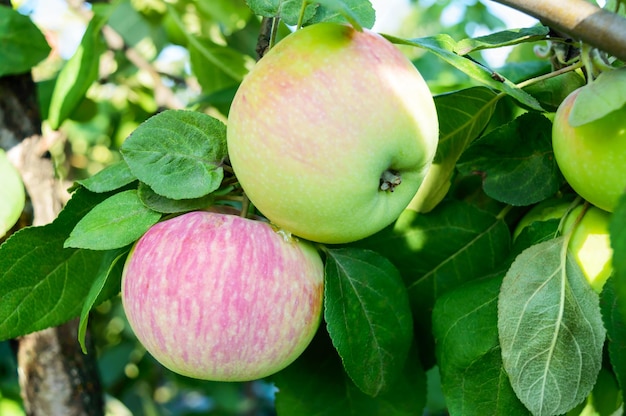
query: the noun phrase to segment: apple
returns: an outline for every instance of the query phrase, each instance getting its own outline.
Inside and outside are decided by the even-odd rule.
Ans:
[[[278,233],[268,223],[219,212],[196,211],[168,219],[153,226],[134,245],[125,263],[122,278],[122,302],[129,322],[138,339],[155,359],[174,372],[194,378],[218,381],[246,381],[262,378],[281,370],[297,358],[309,344],[320,323],[323,297],[323,265],[319,254],[312,245]]]
[[[367,30],[360,32],[349,26],[335,23],[320,23],[298,30],[284,38],[261,59],[244,79],[235,96],[228,116],[227,143],[233,169],[245,193],[260,212],[278,227],[309,240],[324,243],[344,243],[358,240],[377,232],[397,219],[416,193],[434,157],[438,140],[438,120],[432,95],[418,70],[394,45],[379,35]]]
[[[584,87],[576,90],[566,97],[559,107],[554,118],[552,136],[554,155],[558,165],[566,180],[577,193],[592,204],[606,211],[613,211],[621,194],[626,190],[626,105],[614,111],[599,119],[576,127],[570,125],[569,119],[573,104]]]
[[[519,222],[513,234],[515,240],[523,229],[536,221],[544,221],[561,218],[566,214],[561,233],[566,233],[573,229],[568,248],[580,267],[585,277],[595,291],[599,293],[612,272],[612,261],[613,251],[610,243],[609,224],[611,214],[594,206],[590,205],[577,225],[577,219],[583,211],[583,205],[578,206],[567,213],[571,202],[555,199],[550,199],[533,207]]]
[[[25,192],[23,183],[19,173],[8,159],[4,150],[0,149],[0,176],[2,183],[0,187],[0,237],[3,237],[15,224],[19,218],[25,206]]]

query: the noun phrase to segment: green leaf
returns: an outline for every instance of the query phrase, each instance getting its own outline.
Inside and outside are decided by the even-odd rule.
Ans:
[[[271,377],[279,391],[276,395],[276,408],[278,416],[310,415],[323,416],[412,416],[422,414],[426,398],[426,376],[420,364],[415,346],[413,346],[399,378],[389,391],[374,398],[365,394],[355,386],[343,369],[341,362],[326,337],[328,335],[320,331],[306,351],[292,364],[282,371]]]
[[[623,414],[623,405],[622,392],[619,387],[614,373],[607,367],[602,367],[599,373],[591,395],[588,398],[587,410],[592,407],[596,415],[609,416]],[[593,413],[585,413],[588,414],[595,414]]]
[[[495,110],[496,105],[500,97],[491,90],[483,87],[474,87],[455,92],[441,95],[434,98],[438,116],[440,133],[438,147],[434,161],[416,195],[411,203],[410,208],[419,212],[427,212],[433,209],[445,196],[449,190],[458,159],[472,141],[485,129]]]
[[[231,48],[217,44],[208,40],[189,36],[188,48],[192,70],[202,88],[203,94],[210,94],[231,87],[239,85],[254,63],[253,59]]]
[[[79,315],[86,296],[103,263],[107,261],[107,252],[63,248],[63,243],[78,220],[108,195],[90,193],[83,189],[78,189],[54,222],[44,226],[24,228],[11,236],[7,241],[0,246],[0,339],[9,339],[53,326],[59,325]]]
[[[150,19],[147,15],[139,11],[137,6],[142,7],[139,3],[127,0],[118,1],[113,2],[114,8],[107,23],[117,34],[121,36],[125,44],[129,46],[135,47],[143,40],[144,45],[149,40],[154,43],[158,42],[157,26]]]
[[[373,252],[355,248],[328,249],[325,272],[325,310],[324,315],[329,333],[334,345],[342,359],[346,371],[357,386],[365,393],[374,397],[385,391],[395,382],[402,370],[412,341],[412,325],[411,312],[405,287],[396,268],[385,258]]]
[[[511,254],[516,257],[527,248],[545,241],[551,240],[557,236],[558,228],[560,223],[560,219],[550,219],[543,221],[535,221],[523,229],[514,241]]]
[[[58,129],[62,122],[67,119],[72,112],[83,99],[87,91],[98,76],[100,55],[104,52],[105,46],[101,30],[113,8],[109,7],[104,9],[106,13],[95,13],[92,18],[75,53],[64,66],[58,76],[52,95],[48,115],[48,120],[52,129]]]
[[[329,22],[350,23],[355,29],[360,30],[364,27],[370,29],[373,27],[376,17],[374,8],[369,0],[318,0],[313,3],[320,3],[312,19],[306,22],[309,24],[324,22]]]
[[[618,294],[616,286],[616,281],[614,277],[610,277],[605,284],[601,296],[601,307],[604,325],[607,331],[608,350],[611,366],[616,377],[622,393],[622,397],[626,397],[626,321],[620,310],[619,303],[623,303],[623,298],[618,298]]]
[[[41,32],[29,17],[23,15],[10,7],[0,7],[0,49],[0,77],[7,75],[25,73],[47,57],[51,50],[44,36]]]
[[[127,246],[138,239],[153,225],[161,218],[161,214],[148,208],[140,201],[136,190],[128,190],[113,195],[95,207],[81,219],[73,229],[63,247],[80,248],[95,250],[109,250]]]
[[[246,0],[246,2],[252,10],[254,14],[266,17],[276,17],[281,19],[288,25],[294,26],[298,24],[301,12],[302,5],[305,0]],[[303,21],[305,22],[310,19],[315,13],[315,9],[319,6],[316,4],[308,4],[306,7]]]
[[[522,89],[527,92],[538,100],[546,111],[551,112],[555,112],[564,99],[573,91],[585,85],[585,79],[575,71],[571,71],[536,82]]]
[[[616,207],[610,219],[609,226],[610,242],[614,253],[626,253],[626,192],[620,198]],[[626,256],[622,255],[614,255],[612,261],[614,285],[616,292],[616,296],[619,301],[618,306],[621,311],[623,320],[626,321]]]
[[[518,256],[504,278],[498,303],[498,327],[504,367],[518,397],[534,415],[557,415],[567,412],[583,401],[592,390],[602,363],[602,355],[606,332],[603,326],[599,306],[599,298],[589,285],[575,259],[563,248],[568,242],[563,236],[531,247]]]
[[[107,251],[96,276],[87,295],[80,314],[80,320],[78,330],[78,339],[82,350],[86,355],[87,351],[85,341],[89,314],[94,305],[96,305],[112,296],[120,291],[122,270],[123,271],[124,260],[129,251],[129,248],[112,250]]]
[[[433,312],[433,330],[436,341],[437,360],[439,364],[443,389],[450,414],[457,414],[466,416],[501,415],[524,415],[530,413],[516,396],[503,369],[497,329],[497,303],[502,277],[498,276],[493,278],[472,282],[450,292],[438,299]]]
[[[522,115],[510,122],[493,130],[473,143],[460,158],[457,166],[460,172],[466,175],[477,174],[483,176],[483,189],[488,196],[505,203],[518,206],[530,205],[543,200],[556,193],[562,182],[552,149],[551,123],[545,116],[531,111]]]
[[[571,126],[576,127],[589,123],[602,118],[612,112],[621,109],[626,103],[626,68],[614,69],[616,70],[602,72],[593,82],[581,89],[572,107],[569,117],[569,122]]]
[[[125,161],[121,160],[106,167],[94,175],[86,179],[77,181],[77,183],[88,189],[89,191],[98,193],[107,192],[119,189],[133,182],[137,178],[133,175]]]
[[[446,201],[427,214],[419,214],[411,210],[405,210],[400,216],[395,224],[369,238],[359,241],[355,245],[377,251],[390,260],[398,269],[407,287],[415,325],[419,331],[421,352],[428,348],[428,337],[431,337],[431,313],[436,299],[451,290],[473,280],[487,275],[507,259],[510,248],[510,230],[502,219],[467,203],[456,201]]]
[[[454,48],[454,52],[460,55],[465,55],[475,51],[492,48],[497,48],[515,45],[526,42],[536,42],[545,39],[549,32],[549,28],[545,26],[533,26],[535,27],[516,29],[510,29],[474,38],[464,39],[458,42]]]
[[[121,150],[123,156],[133,174],[159,194],[172,199],[185,199],[202,197],[216,190],[220,185],[223,178],[222,163],[227,154],[226,145],[226,126],[221,122],[203,113],[180,110],[167,110],[152,117],[140,125],[122,145]]]
[[[185,199],[175,200],[164,197],[154,192],[150,187],[145,184],[141,183],[138,189],[138,195],[141,201],[145,206],[154,211],[167,214],[174,213],[180,213],[204,209],[212,205],[214,201],[212,193],[203,197],[192,199]]]
[[[252,13],[250,8],[241,0],[234,1],[228,0],[223,0],[221,1],[206,1],[196,2],[195,5],[198,9],[199,13],[199,17],[203,18],[208,21],[210,20],[214,20],[220,23],[220,26],[224,26],[224,32],[231,33],[241,29],[240,25],[242,21],[248,21]]]
[[[440,35],[409,40],[390,36],[386,36],[390,41],[394,43],[418,47],[428,50],[475,80],[489,87],[509,95],[524,105],[532,109],[539,111],[543,111],[542,107],[536,99],[521,89],[516,86],[509,80],[496,76],[496,74],[474,61],[458,55],[454,51],[456,45],[455,41],[447,34],[438,34]]]

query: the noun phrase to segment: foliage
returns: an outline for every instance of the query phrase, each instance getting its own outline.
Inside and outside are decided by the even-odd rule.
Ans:
[[[393,225],[370,237],[349,245],[324,247],[326,266],[324,324],[308,349],[295,363],[265,381],[226,384],[192,380],[167,371],[155,362],[136,341],[127,324],[117,295],[125,257],[131,246],[149,227],[168,216],[225,203],[252,215],[229,164],[225,143],[229,106],[236,89],[257,58],[259,38],[277,42],[293,27],[325,21],[347,21],[356,27],[371,28],[376,20],[369,0],[238,0],[202,1],[120,0],[93,5],[80,46],[67,61],[52,57],[37,66],[48,53],[48,44],[29,18],[0,5],[0,11],[0,53],[0,76],[35,69],[45,130],[61,130],[66,139],[50,149],[59,176],[70,184],[71,198],[54,223],[18,230],[0,246],[0,339],[5,340],[81,317],[81,343],[89,320],[98,348],[98,360],[107,394],[137,414],[177,414],[380,415],[436,414],[444,409],[453,415],[578,414],[587,410],[609,415],[621,408],[626,387],[626,255],[626,196],[612,215],[610,234],[615,256],[613,273],[599,297],[587,284],[554,220],[531,224],[514,242],[511,234],[522,215],[534,205],[552,197],[574,196],[555,164],[551,141],[551,115],[567,93],[602,72],[589,98],[603,104],[587,117],[598,117],[624,105],[622,89],[610,90],[602,79],[623,77],[624,72],[606,68],[622,64],[605,56],[600,64],[590,56],[542,25],[506,30],[481,2],[465,2],[463,19],[445,30],[438,21],[450,1],[436,1],[427,8],[416,2],[400,33],[384,35],[411,57],[434,92],[440,127],[440,141],[435,162],[415,199]],[[8,343],[0,343],[0,400],[19,401]],[[514,46],[505,67],[489,68],[482,51]],[[485,26],[491,34],[474,36],[470,21]],[[574,59],[558,61],[564,48],[574,49]],[[438,391],[443,393],[444,405],[436,406]],[[176,52],[183,58],[165,60]]]

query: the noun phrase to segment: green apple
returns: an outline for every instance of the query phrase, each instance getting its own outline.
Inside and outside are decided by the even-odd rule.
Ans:
[[[0,237],[4,236],[13,226],[19,218],[24,208],[25,202],[25,193],[23,184],[19,173],[7,158],[4,150],[0,149]]]
[[[512,237],[517,238],[523,229],[536,221],[544,221],[561,218],[567,214],[563,224],[562,232],[566,233],[573,229],[568,248],[580,267],[587,280],[595,291],[600,293],[604,284],[612,272],[612,259],[613,251],[610,244],[609,228],[609,222],[611,214],[591,205],[576,225],[576,221],[583,209],[583,205],[579,205],[567,213],[571,202],[555,199],[550,199],[533,207],[519,222]]]
[[[614,111],[599,119],[576,127],[571,126],[569,119],[573,104],[581,91],[583,87],[574,91],[561,103],[554,117],[552,137],[555,158],[559,167],[565,178],[574,190],[585,199],[594,205],[606,211],[613,211],[621,194],[626,190],[626,106]]]
[[[358,31],[349,26],[333,23],[322,23],[307,27],[289,35],[268,52],[247,75],[237,92],[229,113],[227,135],[230,160],[239,182],[253,204],[275,225],[300,237],[321,243],[344,243],[358,240],[377,232],[397,219],[416,193],[434,157],[438,140],[438,120],[431,93],[417,69],[392,43],[370,31]]]

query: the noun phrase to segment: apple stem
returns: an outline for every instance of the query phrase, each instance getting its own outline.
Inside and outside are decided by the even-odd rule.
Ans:
[[[379,190],[384,191],[388,191],[393,192],[395,187],[401,184],[401,177],[399,172],[387,169],[383,172],[380,178]]]
[[[250,210],[251,205],[251,201],[250,200],[244,192],[242,196],[242,205],[240,213],[240,217],[245,218],[247,218]]]

